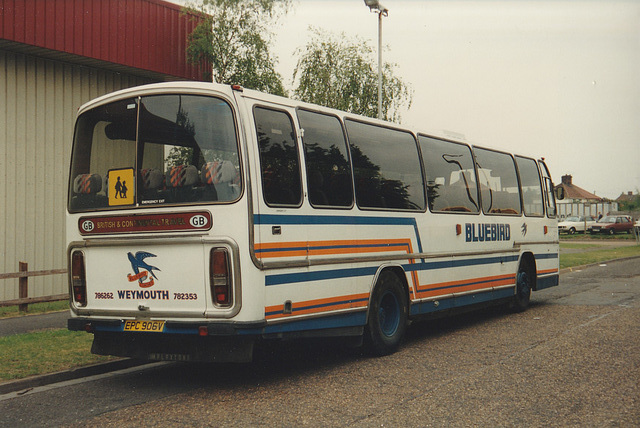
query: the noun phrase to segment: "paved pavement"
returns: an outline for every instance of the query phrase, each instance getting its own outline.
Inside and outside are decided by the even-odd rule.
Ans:
[[[279,343],[264,350],[254,363],[241,365],[166,364],[98,379],[81,379],[17,393],[0,402],[0,426],[131,427],[234,426],[403,427],[450,426],[615,427],[640,426],[640,272],[637,260],[602,264],[562,275],[561,285],[534,293],[530,310],[513,314],[497,308],[412,325],[399,352],[380,358],[368,358],[355,351],[319,342]]]
[[[0,337],[10,335],[27,333],[45,329],[52,329],[67,328],[67,320],[70,316],[69,311],[63,311],[54,313],[35,315],[31,315],[0,319]]]

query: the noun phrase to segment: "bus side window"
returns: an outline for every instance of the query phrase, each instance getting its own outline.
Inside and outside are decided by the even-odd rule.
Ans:
[[[302,194],[298,150],[292,120],[286,112],[259,107],[254,107],[254,116],[259,147],[263,193],[265,202],[270,206],[301,206]]]
[[[419,140],[423,158],[427,183],[427,191],[429,210],[437,212],[470,212],[475,213],[479,212],[478,193],[477,184],[471,151],[468,145],[432,138],[420,135]]]
[[[537,216],[539,217],[544,215],[544,206],[541,180],[535,160],[518,156],[515,157],[520,179],[521,189],[523,197],[524,212],[526,216]]]
[[[360,208],[411,210],[424,210],[425,206],[424,188],[418,151],[416,141],[411,133],[363,123],[348,119],[345,123],[349,141],[354,171],[356,201]]]
[[[478,148],[474,148],[474,152],[478,169],[478,176],[481,192],[483,210],[485,214],[498,214],[521,215],[521,202],[520,191],[514,161],[511,155],[504,153]]]
[[[340,120],[336,117],[298,109],[297,115],[301,126],[304,131],[303,138],[309,197],[310,204],[315,207],[351,207],[353,203],[353,191],[351,171],[345,137]]]

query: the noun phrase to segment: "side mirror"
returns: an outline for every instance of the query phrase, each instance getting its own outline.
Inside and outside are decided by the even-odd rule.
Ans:
[[[563,200],[565,197],[565,191],[563,187],[559,186],[554,189],[555,196],[557,200]]]

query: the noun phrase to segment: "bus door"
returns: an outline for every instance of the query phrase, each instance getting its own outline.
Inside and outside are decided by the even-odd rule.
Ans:
[[[247,100],[247,112],[252,118],[245,132],[254,134],[255,138],[249,138],[250,150],[254,152],[252,168],[255,173],[252,178],[254,214],[254,253],[257,260],[265,265],[296,263],[307,263],[307,227],[299,211],[303,201],[301,157],[299,151],[298,137],[294,123],[294,109],[270,105],[253,100]]]

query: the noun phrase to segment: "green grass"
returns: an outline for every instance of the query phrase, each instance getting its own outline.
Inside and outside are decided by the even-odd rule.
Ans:
[[[620,258],[640,256],[640,246],[636,245],[637,246],[631,246],[608,248],[604,249],[564,254],[561,254],[560,259],[560,268],[562,269],[570,267],[580,266],[607,261]],[[561,247],[566,248],[575,248],[580,244],[570,244],[574,247],[567,247],[567,243],[561,243]]]
[[[633,233],[628,234],[626,233],[618,233],[614,235],[604,234],[577,233],[573,235],[565,234],[559,234],[562,241],[569,240],[582,240],[604,241],[619,240],[627,240],[636,239]]]
[[[41,303],[29,304],[27,314],[41,314],[51,312],[61,311],[65,310],[69,310],[69,304],[67,300],[50,302]],[[0,318],[15,317],[13,316],[25,315],[20,313],[17,306],[8,306],[6,307],[0,307]]]
[[[114,358],[92,355],[90,351],[93,335],[83,332],[73,332],[63,329],[47,330],[38,332],[0,337],[0,381],[6,381],[83,366],[110,360]]]

